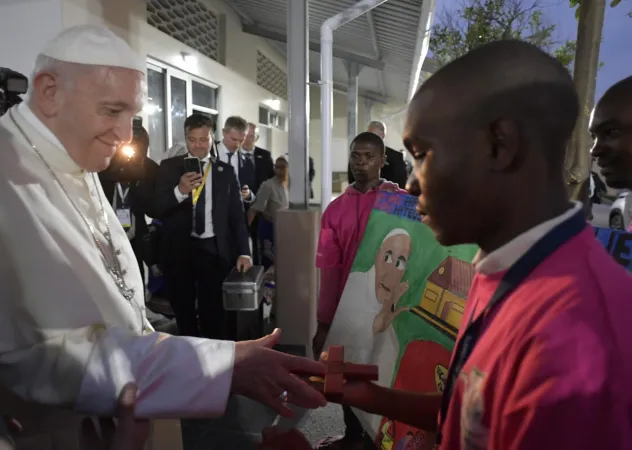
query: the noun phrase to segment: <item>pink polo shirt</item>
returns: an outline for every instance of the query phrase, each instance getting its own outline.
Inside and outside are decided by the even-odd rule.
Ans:
[[[536,449],[540,450],[583,449],[623,450],[632,448],[632,277],[608,255],[589,226],[551,255],[486,319],[488,326],[476,345],[459,378],[447,414],[441,450],[485,449],[490,450]],[[542,236],[578,208],[577,206],[566,214],[533,229],[476,263],[477,271],[468,298],[459,339],[472,312],[476,316],[483,311],[507,269]]]
[[[320,280],[320,291],[317,315],[317,321],[327,324],[331,324],[354,260],[379,191],[384,190],[406,193],[391,182],[384,181],[377,188],[364,193],[357,190],[351,184],[344,193],[330,203],[322,216],[316,264],[321,271]]]

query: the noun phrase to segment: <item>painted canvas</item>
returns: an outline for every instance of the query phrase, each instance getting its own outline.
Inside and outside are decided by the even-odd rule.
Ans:
[[[377,364],[379,368],[379,384],[401,389],[425,392],[435,392],[443,389],[452,350],[464,310],[465,299],[474,274],[471,262],[477,251],[477,246],[442,247],[436,240],[431,230],[422,223],[415,209],[418,198],[403,194],[380,193],[369,220],[329,334],[328,344],[345,345],[345,359],[353,362]],[[399,423],[393,423],[384,418],[356,411],[363,426],[378,442],[378,448],[408,450],[430,448],[434,438],[420,431]]]
[[[345,345],[345,360],[360,363],[378,364],[379,370],[379,384],[405,390],[424,392],[443,392],[451,355],[463,315],[466,299],[474,274],[472,262],[478,248],[472,245],[444,247],[437,242],[431,230],[422,223],[415,209],[418,198],[403,194],[380,193],[370,217],[330,331],[327,344]],[[375,416],[356,410],[357,415],[366,431],[374,438],[379,449],[388,450],[414,450],[431,449],[434,445],[434,435],[382,417]],[[632,270],[632,233],[595,228],[595,235],[617,262]]]

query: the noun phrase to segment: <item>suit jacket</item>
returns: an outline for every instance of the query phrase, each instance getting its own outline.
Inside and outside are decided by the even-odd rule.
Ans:
[[[145,239],[149,232],[145,216],[154,218],[155,214],[153,210],[155,186],[159,165],[149,158],[146,158],[144,165],[144,178],[140,181],[130,183],[129,194],[129,206],[135,218],[135,238]],[[105,195],[109,203],[113,204],[117,180],[116,175],[107,169],[98,174]]]
[[[270,151],[263,149],[259,147],[255,147],[253,153],[254,153],[255,171],[255,182],[253,186],[252,191],[256,194],[263,182],[275,176],[274,163]]]
[[[407,180],[408,178],[405,161],[402,153],[387,147],[386,148],[386,163],[381,172],[381,178],[399,185],[400,189],[405,189]],[[348,175],[349,184],[353,183],[355,180],[349,166]]]
[[[249,240],[244,214],[244,210],[240,192],[240,187],[232,167],[216,159],[212,164],[210,179],[212,190],[212,208],[213,230],[216,238],[220,256],[232,265],[240,255],[250,255]],[[161,255],[164,263],[168,263],[177,254],[180,249],[188,248],[185,244],[190,237],[193,227],[193,206],[191,196],[179,204],[174,193],[174,189],[179,183],[181,177],[184,173],[184,154],[161,162],[158,173],[154,206],[158,218],[162,223],[162,250]]]

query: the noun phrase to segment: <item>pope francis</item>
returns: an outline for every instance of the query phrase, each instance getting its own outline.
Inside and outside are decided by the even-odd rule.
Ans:
[[[208,417],[222,415],[230,392],[244,395],[270,406],[287,415],[286,391],[291,402],[310,409],[325,404],[323,396],[291,374],[297,371],[322,375],[325,369],[321,363],[272,351],[279,338],[279,331],[258,341],[238,343],[162,335],[154,332],[145,317],[143,286],[132,248],[116,216],[105,198],[95,173],[107,167],[118,146],[132,139],[132,119],[143,106],[145,62],[121,38],[102,26],[81,26],[67,29],[47,44],[37,57],[26,102],[9,110],[0,120],[0,334],[0,414],[16,418],[23,424],[26,448],[70,450],[78,447],[77,425],[82,415],[111,416],[123,386],[135,382],[139,390],[135,413],[140,417]]]

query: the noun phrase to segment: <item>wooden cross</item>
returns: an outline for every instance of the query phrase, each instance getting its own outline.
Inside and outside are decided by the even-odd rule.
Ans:
[[[340,399],[343,395],[343,389],[346,381],[377,381],[379,377],[378,370],[378,366],[374,365],[359,364],[344,362],[344,346],[330,346],[328,350],[326,363],[327,367],[327,371],[324,379],[317,377],[311,377],[309,381],[324,383],[324,392],[327,397],[331,399]]]

